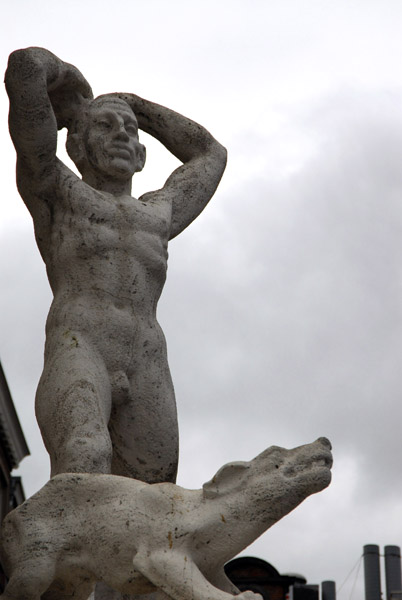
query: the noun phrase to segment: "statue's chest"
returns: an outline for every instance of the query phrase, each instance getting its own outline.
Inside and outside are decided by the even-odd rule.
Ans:
[[[145,202],[129,197],[116,198],[96,194],[92,197],[83,199],[70,205],[62,216],[63,226],[74,229],[77,235],[83,235],[88,239],[102,237],[130,237],[136,234],[146,234],[168,240],[171,217],[171,209],[167,203]]]

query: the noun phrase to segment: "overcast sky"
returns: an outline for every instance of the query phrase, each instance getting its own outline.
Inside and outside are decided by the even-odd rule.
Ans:
[[[81,70],[97,94],[115,91],[131,91],[172,108],[201,123],[228,148],[229,162],[222,183],[203,215],[170,245],[168,280],[159,307],[159,319],[167,337],[170,363],[177,396],[181,440],[179,484],[199,488],[224,462],[250,459],[271,444],[292,448],[325,435],[332,441],[335,462],[331,487],[310,498],[245,552],[270,561],[281,573],[300,572],[313,584],[331,578],[340,586],[359,559],[365,543],[402,545],[401,417],[402,359],[401,292],[402,220],[402,3],[398,0],[302,0],[104,1],[3,0],[0,30],[1,68],[12,50],[31,45],[46,47]],[[43,363],[44,325],[51,297],[43,265],[33,239],[31,220],[15,188],[15,153],[7,132],[8,101],[4,90],[0,95],[0,140],[2,189],[0,233],[0,356],[31,453],[19,469],[28,496],[48,479],[48,462],[33,413],[34,396]],[[160,187],[178,162],[153,140],[143,135],[149,154],[145,171],[134,178],[133,195]],[[342,599],[363,597],[363,571],[355,569],[338,595]]]

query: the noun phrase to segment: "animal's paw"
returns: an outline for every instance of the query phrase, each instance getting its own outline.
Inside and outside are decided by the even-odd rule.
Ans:
[[[261,594],[256,593],[249,590],[246,590],[234,596],[234,600],[263,600],[263,598]]]

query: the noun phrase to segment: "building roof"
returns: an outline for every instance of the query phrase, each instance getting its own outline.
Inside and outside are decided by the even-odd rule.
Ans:
[[[11,396],[5,376],[0,362],[0,441],[4,449],[10,469],[16,468],[24,457],[30,454]]]

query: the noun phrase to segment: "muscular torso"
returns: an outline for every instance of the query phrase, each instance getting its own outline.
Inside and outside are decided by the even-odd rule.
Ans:
[[[166,278],[167,260],[167,247],[171,218],[171,205],[152,195],[147,196],[147,201],[141,201],[129,196],[118,197],[95,190],[72,175],[64,181],[60,192],[52,205],[47,222],[36,228],[38,245],[46,264],[49,280],[54,296],[47,322],[48,347],[52,342],[52,338],[62,332],[79,333],[102,357],[112,370],[114,361],[121,367],[126,364],[134,343],[157,343],[162,334],[156,320],[156,306]]]

